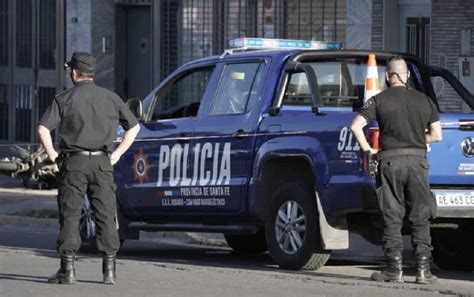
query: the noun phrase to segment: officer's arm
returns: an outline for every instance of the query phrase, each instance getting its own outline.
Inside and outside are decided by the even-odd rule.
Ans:
[[[58,156],[58,154],[54,148],[51,136],[51,131],[46,127],[40,124],[39,126],[38,124],[38,132],[41,144],[42,144],[45,149],[48,156],[51,161],[54,162]]]
[[[125,131],[121,142],[117,147],[113,153],[111,154],[110,159],[113,166],[128,149],[134,141],[140,129],[140,128],[139,124],[136,124],[136,125],[129,129]]]
[[[425,133],[426,142],[428,143],[432,143],[437,142],[442,140],[442,130],[440,121],[435,121],[437,122],[434,122],[429,125],[427,133]]]
[[[371,154],[376,154],[377,150],[372,148],[368,142],[364,134],[363,129],[367,124],[367,120],[362,116],[359,114],[355,116],[351,125],[351,130],[363,151],[365,152],[370,151]]]

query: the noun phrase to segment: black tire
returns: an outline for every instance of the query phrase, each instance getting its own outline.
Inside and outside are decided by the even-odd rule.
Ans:
[[[235,253],[248,254],[259,254],[265,252],[267,249],[267,245],[264,231],[260,230],[255,234],[224,234],[227,244],[232,248]]]
[[[322,249],[321,245],[318,218],[314,196],[311,192],[298,182],[287,182],[279,187],[274,192],[271,198],[269,207],[265,217],[265,230],[268,247],[271,256],[274,262],[282,268],[294,270],[315,270],[323,266],[328,261],[331,251]],[[289,203],[296,209],[295,217],[305,219],[299,223],[286,224],[284,229],[281,224],[282,220],[281,216],[277,219],[278,213],[281,207],[287,207]],[[277,232],[280,239],[287,238],[281,244],[277,241]],[[285,243],[290,245],[285,251]],[[298,247],[294,248],[293,243]]]
[[[448,229],[438,228],[432,229],[432,243],[434,248],[433,253],[433,260],[436,265],[441,268],[451,270],[474,271],[474,238],[472,235],[472,230],[466,224],[457,229]]]

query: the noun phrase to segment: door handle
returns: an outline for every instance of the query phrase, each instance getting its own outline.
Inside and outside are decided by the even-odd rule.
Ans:
[[[189,139],[190,135],[184,133],[180,133],[179,136],[178,140],[176,141],[179,143],[185,143],[189,141]]]
[[[240,139],[244,138],[247,134],[243,129],[239,129],[231,135],[234,137]]]

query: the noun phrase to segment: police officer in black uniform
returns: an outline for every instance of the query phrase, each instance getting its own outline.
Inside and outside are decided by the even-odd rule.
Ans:
[[[402,254],[403,244],[401,230],[406,212],[411,225],[412,241],[416,255],[418,272],[416,278],[416,283],[432,283],[436,281],[436,277],[431,274],[429,265],[432,251],[429,219],[434,215],[435,203],[429,188],[428,173],[429,165],[426,158],[427,144],[442,140],[442,134],[438,111],[432,100],[421,93],[408,87],[408,81],[410,74],[405,60],[400,57],[394,57],[388,63],[386,69],[386,79],[390,87],[368,100],[353,121],[351,128],[364,152],[370,155],[376,154],[379,164],[376,182],[378,199],[384,222],[384,252],[387,258],[387,267],[381,272],[375,272],[370,278],[377,281],[403,282],[402,274]],[[378,120],[380,132],[380,152],[371,147],[364,136],[363,129],[372,120]]]
[[[122,101],[118,95],[94,84],[95,59],[91,54],[83,52],[75,52],[70,61],[65,64],[69,68],[74,87],[57,94],[39,121],[38,130],[40,139],[52,163],[59,160],[60,174],[58,197],[60,232],[57,245],[61,260],[58,272],[47,279],[50,283],[75,284],[74,256],[81,244],[79,229],[79,223],[84,197],[87,193],[95,214],[97,231],[97,249],[103,256],[103,281],[107,284],[114,284],[116,280],[115,267],[116,254],[120,244],[115,220],[116,210],[115,186],[112,167],[133,142],[139,130],[138,121]],[[112,153],[112,147],[119,123],[126,130],[122,141]],[[60,150],[59,157],[53,146],[51,132],[57,128],[60,138]]]

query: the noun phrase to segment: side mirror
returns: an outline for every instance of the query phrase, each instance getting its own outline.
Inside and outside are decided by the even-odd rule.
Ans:
[[[138,121],[142,121],[144,116],[143,105],[143,104],[140,98],[136,97],[135,98],[131,98],[127,100],[126,105],[135,116],[138,120]]]

